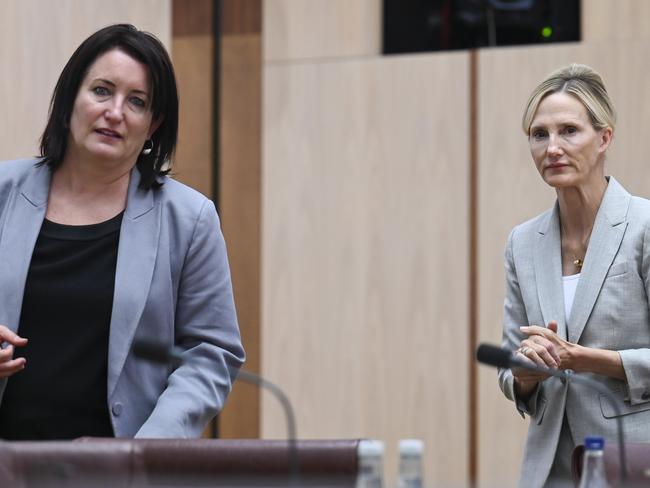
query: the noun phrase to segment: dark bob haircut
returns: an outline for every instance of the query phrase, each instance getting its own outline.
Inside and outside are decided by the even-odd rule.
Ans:
[[[69,134],[70,121],[75,101],[82,82],[90,67],[99,56],[113,49],[118,49],[148,67],[152,93],[151,109],[153,116],[152,121],[163,120],[152,136],[153,150],[147,155],[140,153],[136,165],[141,175],[140,187],[147,189],[156,188],[162,184],[156,178],[169,172],[177,140],[178,122],[178,95],[173,67],[167,51],[159,40],[150,33],[141,31],[129,24],[116,24],[101,29],[85,40],[75,51],[64,68],[57,82],[50,105],[47,125],[41,137],[40,147],[42,162],[54,170],[61,164],[65,155]]]

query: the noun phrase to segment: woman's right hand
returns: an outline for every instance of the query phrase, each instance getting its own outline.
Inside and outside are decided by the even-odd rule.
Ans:
[[[26,361],[24,357],[13,359],[14,347],[22,347],[26,345],[28,340],[19,336],[4,325],[0,325],[0,343],[2,346],[0,349],[0,378],[8,377],[25,368]]]
[[[517,350],[517,359],[532,366],[555,369],[560,365],[560,358],[553,343],[541,336],[530,336],[521,341],[520,346]],[[515,392],[520,398],[525,399],[530,396],[537,386],[539,382],[543,381],[549,377],[548,375],[522,368],[512,368],[512,370],[515,381]],[[555,332],[557,329],[557,323],[553,321],[549,323],[548,327]]]

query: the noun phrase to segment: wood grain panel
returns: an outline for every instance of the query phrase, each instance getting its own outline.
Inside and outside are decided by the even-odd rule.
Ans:
[[[283,61],[304,59],[377,55],[381,50],[381,0],[265,0],[263,6],[264,60],[269,61]]]
[[[211,198],[213,193],[212,183],[213,167],[213,133],[215,125],[213,119],[213,77],[214,41],[211,35],[206,36],[178,36],[173,39],[172,53],[176,72],[179,94],[179,133],[177,150],[174,159],[173,174],[175,178],[196,189]]]
[[[650,66],[640,62],[647,48],[643,43],[607,42],[538,47],[482,50],[479,59],[479,262],[479,340],[495,343],[500,342],[504,285],[503,253],[507,235],[515,225],[535,216],[551,206],[555,200],[555,194],[540,178],[531,159],[526,138],[520,128],[521,115],[529,93],[550,71],[572,62],[581,62],[592,66],[601,73],[620,116],[613,146],[610,150],[606,169],[633,192],[647,197],[650,193],[650,176],[647,170],[647,153],[644,142],[647,113],[650,108]],[[481,368],[479,379],[479,479],[487,486],[516,486],[527,424],[516,412],[514,406],[499,392],[495,370]],[[500,449],[494,448],[497,441]]]
[[[224,36],[254,34],[260,34],[262,26],[262,0],[222,0],[223,4],[222,11],[222,32]]]
[[[645,0],[628,0],[613,2],[609,0],[591,0],[581,2],[582,18],[582,38],[584,42],[602,41],[641,40],[650,38],[650,3]]]
[[[260,271],[261,235],[261,75],[262,71],[261,50],[261,35],[224,36],[222,40],[222,50],[220,150],[220,207],[224,234],[229,245],[229,255],[240,328],[247,357],[245,369],[255,372],[260,372]],[[220,418],[220,436],[225,437],[246,438],[259,436],[260,401],[258,389],[248,385],[236,385]]]
[[[37,153],[38,139],[44,127],[50,98],[57,79],[66,62],[81,41],[103,26],[118,22],[131,22],[139,28],[153,32],[169,47],[171,39],[171,0],[146,0],[135,2],[128,0],[118,0],[107,2],[96,0],[59,0],[55,2],[40,0],[3,0],[0,18],[0,94],[0,113],[5,114],[0,120],[0,160],[32,156]]]
[[[393,479],[397,465],[396,445],[399,438],[416,437],[426,440],[426,475],[431,485],[463,486],[467,479],[468,305],[468,54],[395,57],[337,62],[265,65],[263,135],[262,372],[283,386],[295,404],[300,437],[374,437],[387,442],[387,474]],[[285,437],[285,422],[273,398],[262,397],[262,432],[264,437]]]
[[[172,0],[173,18],[173,24],[172,29],[174,37],[185,36],[211,36],[214,31],[213,25],[215,0]]]

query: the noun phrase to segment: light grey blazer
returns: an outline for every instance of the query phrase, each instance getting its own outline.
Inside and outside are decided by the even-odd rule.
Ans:
[[[244,359],[236,317],[225,245],[213,203],[199,193],[170,178],[163,178],[164,184],[160,189],[147,191],[138,188],[140,177],[138,170],[133,170],[120,233],[108,351],[108,406],[116,437],[198,437],[209,420],[221,409],[236,374]],[[33,159],[0,163],[0,323],[17,331],[26,278],[36,240],[46,213],[51,171]],[[134,338],[146,338],[184,349],[184,361],[176,370],[135,358],[131,348]],[[52,344],[53,353],[60,347],[65,347],[66,338],[62,338],[61,344]],[[6,385],[5,379],[0,381],[0,401]]]
[[[650,283],[650,201],[630,195],[613,177],[609,177],[609,183],[597,214],[569,319],[565,319],[562,274],[559,212],[557,202],[554,208],[514,229],[509,236],[505,256],[506,280],[503,346],[515,350],[523,337],[518,328],[522,325],[547,325],[550,320],[558,321],[558,334],[569,341],[583,346],[619,351],[628,382],[595,375],[591,377],[613,391],[619,401],[624,417],[626,442],[650,442],[650,318],[647,291]],[[586,435],[601,435],[616,443],[616,421],[613,409],[604,397],[576,383],[565,385],[554,377],[542,382],[526,406],[514,396],[512,371],[503,369],[499,373],[499,384],[506,397],[515,402],[520,413],[530,415],[530,424],[525,448],[520,485],[528,487],[543,486],[549,474],[556,450],[565,410],[575,444],[582,444]]]

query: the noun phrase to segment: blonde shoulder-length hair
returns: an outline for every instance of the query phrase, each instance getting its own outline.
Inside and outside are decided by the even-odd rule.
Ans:
[[[613,131],[615,127],[616,115],[613,106],[601,77],[594,69],[585,65],[573,63],[557,70],[548,75],[533,91],[528,100],[522,119],[522,128],[525,134],[529,135],[531,124],[540,103],[547,96],[554,93],[567,93],[578,99],[586,108],[594,129],[599,130],[609,127]]]

